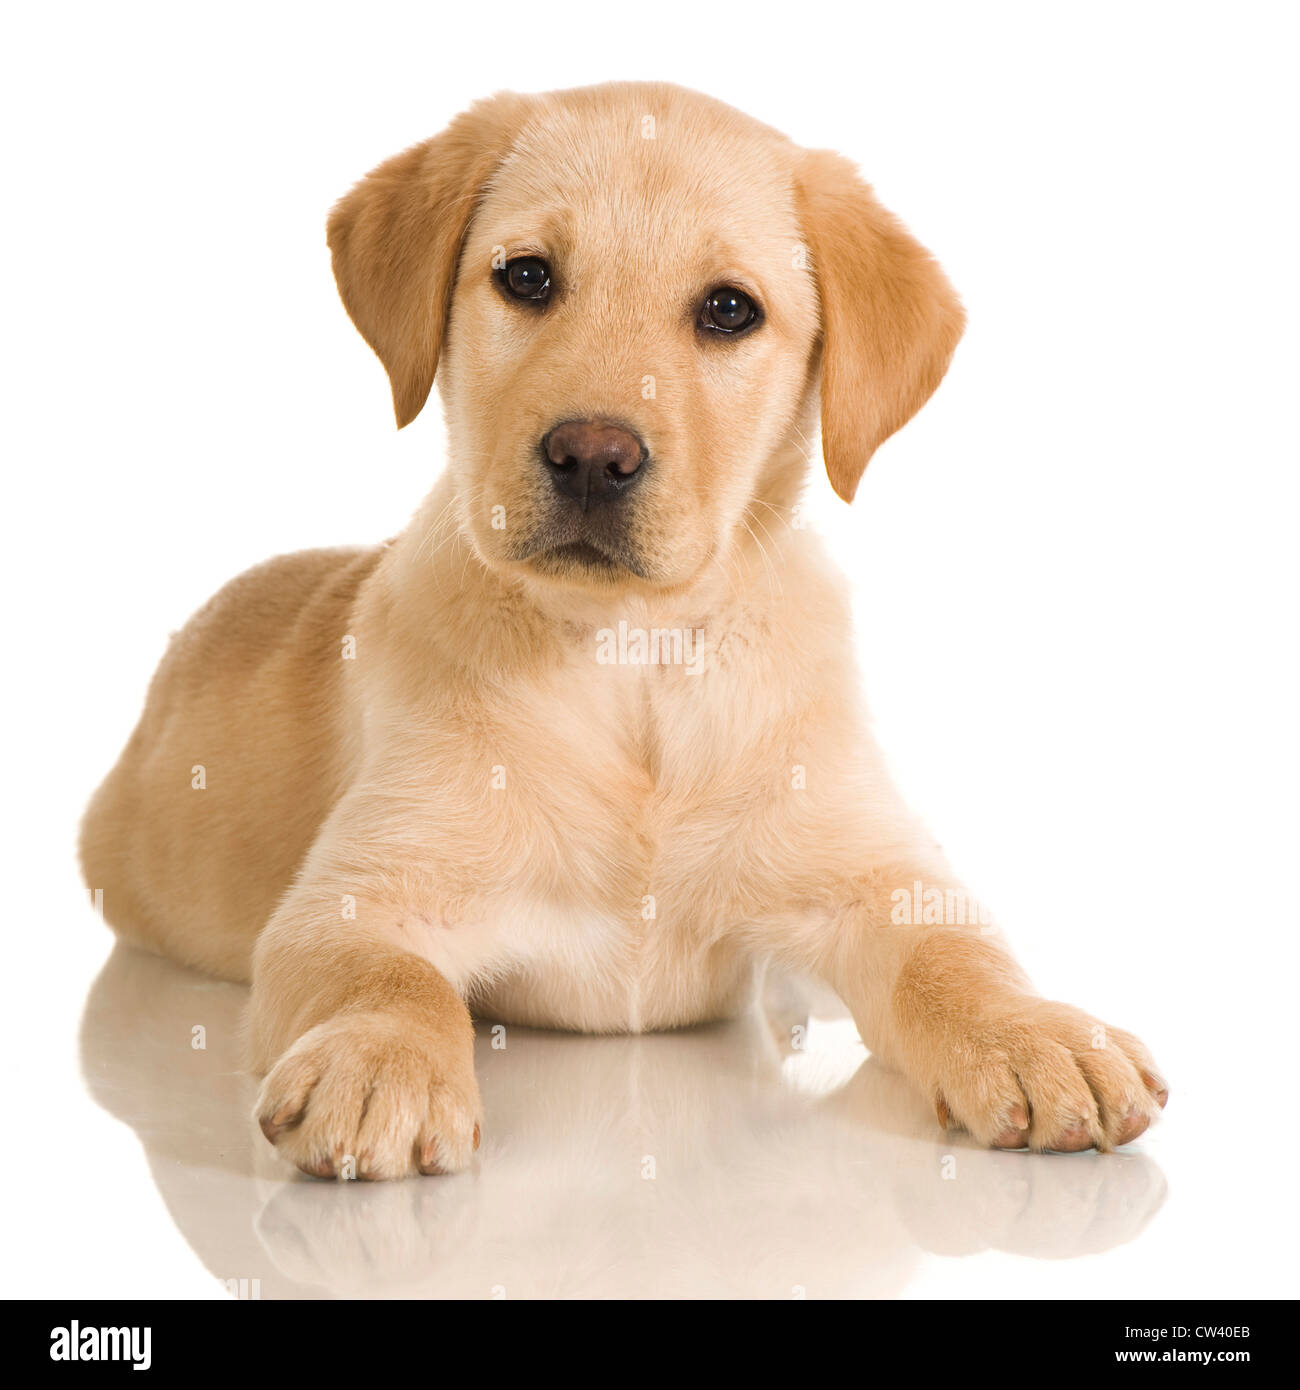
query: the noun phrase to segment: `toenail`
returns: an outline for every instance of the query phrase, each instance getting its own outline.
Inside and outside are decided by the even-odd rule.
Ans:
[[[1158,1104],[1162,1109],[1166,1106],[1169,1095],[1168,1084],[1159,1075],[1146,1071],[1142,1071],[1142,1079],[1147,1088],[1152,1091]]]
[[[1127,1115],[1122,1125],[1116,1142],[1120,1145],[1129,1143],[1144,1133],[1149,1126],[1149,1118],[1146,1114],[1135,1109]]]
[[[1049,1149],[1059,1152],[1078,1152],[1093,1147],[1093,1139],[1086,1128],[1082,1126],[1075,1126],[1066,1131],[1048,1145]]]

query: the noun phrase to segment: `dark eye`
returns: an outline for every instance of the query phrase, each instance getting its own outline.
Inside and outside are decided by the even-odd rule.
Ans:
[[[498,274],[501,284],[512,297],[522,300],[537,302],[546,300],[550,291],[550,267],[544,260],[536,257],[519,257],[508,262]]]
[[[724,287],[712,291],[705,301],[701,311],[700,325],[709,330],[730,334],[737,333],[755,324],[759,316],[758,308],[749,296],[736,288]]]

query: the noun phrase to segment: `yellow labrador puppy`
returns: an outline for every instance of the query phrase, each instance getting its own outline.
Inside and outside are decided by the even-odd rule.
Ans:
[[[939,267],[836,154],[806,151],[727,106],[669,85],[622,84],[478,103],[441,134],[383,163],[334,207],[327,232],[342,303],[389,374],[399,427],[420,413],[437,375],[451,443],[446,472],[403,535],[377,549],[313,551],[272,560],[231,582],[176,636],[154,679],[141,722],[86,815],[81,848],[87,878],[123,937],[219,975],[252,981],[250,1040],[263,1083],[256,1113],[268,1140],[305,1172],[378,1178],[464,1169],[481,1134],[470,1015],[597,1033],[665,1029],[735,1014],[750,1000],[756,964],[771,960],[821,977],[849,1004],[865,1041],[930,1096],[941,1118],[1000,1148],[1111,1149],[1143,1132],[1167,1093],[1143,1045],[1075,1008],[1038,997],[890,786],[859,707],[844,587],[808,530],[791,523],[819,413],[828,476],[847,501],[873,452],[937,387],[963,328],[963,310]]]

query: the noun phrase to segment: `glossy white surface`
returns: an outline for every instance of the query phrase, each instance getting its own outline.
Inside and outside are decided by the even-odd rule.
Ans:
[[[864,1056],[848,1020],[812,1020],[802,1051],[789,1047],[793,1017],[756,1013],[734,1024],[638,1038],[591,1038],[508,1029],[503,1050],[481,1029],[478,1061],[488,1119],[472,1173],[383,1184],[317,1182],[282,1166],[248,1119],[254,1084],[239,1071],[238,1028],[244,992],[126,948],[114,949],[89,986],[77,1048],[70,1046],[80,1008],[69,988],[29,1045],[59,1059],[41,1078],[20,1067],[19,1092],[44,1118],[22,1158],[24,1199],[9,1206],[8,1295],[225,1297],[224,1280],[255,1280],[260,1297],[788,1297],[1185,1296],[1298,1291],[1281,1222],[1290,1222],[1284,1159],[1271,1145],[1216,1137],[1215,1073],[1185,1082],[1162,1125],[1120,1154],[1043,1156],[984,1152],[938,1130],[926,1104],[898,1077]],[[68,986],[103,944],[87,911],[57,953]],[[1246,1113],[1267,1088],[1259,1071],[1241,1078]]]

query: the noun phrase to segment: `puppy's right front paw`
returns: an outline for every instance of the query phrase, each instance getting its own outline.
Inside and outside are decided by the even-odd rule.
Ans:
[[[308,1031],[285,1052],[263,1082],[254,1114],[265,1136],[284,1157],[312,1176],[375,1179],[397,1178],[417,1173],[454,1173],[467,1167],[480,1140],[481,1109],[471,1050],[449,1048],[437,1038],[413,1034],[408,1019],[373,1013],[338,1016]]]

